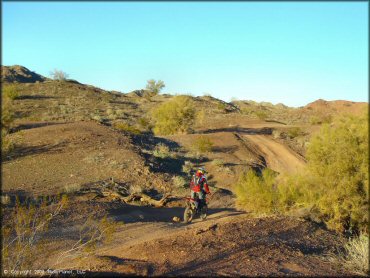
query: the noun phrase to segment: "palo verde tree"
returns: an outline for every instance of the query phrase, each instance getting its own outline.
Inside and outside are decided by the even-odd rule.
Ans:
[[[152,96],[157,95],[160,93],[160,92],[165,86],[164,82],[161,80],[156,81],[153,79],[151,79],[147,81],[146,89],[149,91]]]
[[[153,128],[155,134],[168,135],[178,133],[185,133],[189,131],[195,120],[195,114],[194,103],[191,97],[183,95],[179,95],[164,103],[159,106],[152,111],[152,118],[154,122],[154,130]]]
[[[50,72],[50,76],[55,80],[62,81],[64,81],[70,76],[65,72],[61,70],[55,69],[54,70]]]
[[[327,124],[323,126],[320,132],[312,138],[307,150],[307,154],[309,171],[313,177],[317,182],[314,189],[317,192],[316,205],[322,214],[325,220],[330,227],[340,231],[347,230],[367,230],[369,205],[368,198],[369,188],[368,159],[369,155],[368,144],[368,116],[364,115],[361,117],[347,116],[337,120],[331,125]]]

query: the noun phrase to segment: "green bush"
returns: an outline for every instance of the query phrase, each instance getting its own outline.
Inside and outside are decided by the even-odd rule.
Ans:
[[[319,132],[311,138],[307,151],[308,166],[305,172],[280,179],[278,184],[279,210],[286,211],[301,207],[306,207],[318,212],[321,218],[330,228],[340,232],[348,231],[356,233],[361,231],[368,232],[369,189],[368,174],[368,130],[367,117],[356,117],[352,116],[339,119],[332,126],[324,125]]]
[[[277,195],[277,191],[274,185],[275,181],[275,173],[269,169],[265,169],[262,173],[262,177],[252,170],[246,171],[248,172],[242,174],[235,186],[235,190],[237,198],[236,203],[238,208],[251,212],[254,214],[275,213],[276,209]]]
[[[113,124],[113,127],[116,129],[137,135],[141,133],[140,130],[135,127],[123,122],[117,122]]]
[[[221,102],[220,101],[217,105],[217,109],[221,111],[222,112],[227,112],[227,107],[225,103]]]
[[[304,134],[304,132],[300,129],[302,128],[296,127],[291,127],[293,128],[289,128],[287,132],[287,136],[292,139]]]
[[[193,163],[189,161],[185,161],[184,165],[182,167],[182,172],[189,176],[191,175],[191,171],[194,169],[194,165]]]
[[[149,92],[150,90],[150,96],[153,96],[159,94],[159,93],[165,86],[164,82],[162,80],[156,81],[152,79],[150,80],[149,81],[148,79],[146,88]]]
[[[201,153],[204,153],[211,152],[214,144],[209,138],[203,135],[199,136],[193,141],[192,148],[195,152],[203,154]]]
[[[333,121],[333,117],[330,115],[314,115],[309,118],[310,125],[316,125],[326,123],[331,123]]]
[[[333,126],[324,125],[316,136],[313,136],[307,150],[308,167],[311,174],[318,182],[315,189],[318,193],[318,197],[315,201],[315,204],[319,210],[328,226],[336,230],[341,231],[348,229],[354,229],[367,230],[369,205],[368,198],[369,189],[368,174],[368,128],[367,117],[361,117],[347,116],[336,121]]]
[[[138,119],[138,123],[141,128],[145,130],[150,130],[152,127],[149,120],[147,118],[143,117]]]
[[[14,100],[18,98],[19,98],[19,93],[17,87],[14,85],[4,85],[2,89],[3,99],[6,98],[11,99],[9,100]]]
[[[153,128],[154,134],[169,135],[181,132],[182,133],[189,132],[190,128],[193,126],[195,118],[195,112],[194,103],[190,97],[180,95],[162,104],[158,107],[152,111],[152,115],[154,122],[154,130]]]
[[[153,154],[155,157],[164,158],[171,157],[172,155],[172,154],[168,146],[167,146],[164,144],[160,143],[156,145],[154,151],[153,150]]]
[[[172,182],[175,188],[179,188],[187,186],[188,183],[184,177],[180,176],[176,176],[172,178]]]
[[[267,112],[261,111],[256,111],[255,113],[257,117],[261,120],[265,120],[269,117],[268,116]]]
[[[215,159],[210,163],[213,165],[217,167],[222,167],[224,165],[224,161],[221,159]]]

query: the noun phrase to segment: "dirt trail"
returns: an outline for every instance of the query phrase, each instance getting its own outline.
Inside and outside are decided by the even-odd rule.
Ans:
[[[305,164],[304,159],[287,147],[271,139],[264,135],[249,134],[242,136],[246,139],[257,145],[262,153],[268,167],[275,171],[282,173],[282,172],[286,172],[290,173],[295,172],[301,169]]]
[[[113,254],[122,249],[122,245],[125,248],[130,248],[135,245],[175,235],[180,232],[188,231],[192,229],[200,229],[216,223],[228,222],[239,215],[246,213],[239,212],[232,209],[209,209],[210,214],[204,222],[199,219],[194,219],[191,224],[186,224],[182,222],[177,223],[172,221],[173,216],[178,216],[182,221],[184,208],[161,208],[141,207],[139,206],[123,215],[114,217],[116,221],[120,221],[127,224],[121,226],[114,241],[108,246],[101,250],[102,254]]]
[[[205,221],[196,220],[193,224],[171,223],[163,219],[173,215],[173,211],[180,212],[181,208],[169,208],[161,210],[150,208],[138,208],[128,213],[131,215],[140,214],[144,221],[147,217],[148,222],[135,222],[123,225],[117,232],[113,242],[98,250],[97,255],[89,261],[90,272],[104,274],[164,275],[168,276],[187,275],[204,275],[208,276],[221,275],[268,275],[350,275],[334,264],[324,259],[325,253],[332,251],[342,244],[341,240],[334,234],[311,222],[286,217],[250,218],[248,214],[231,211],[221,210],[213,212]]]

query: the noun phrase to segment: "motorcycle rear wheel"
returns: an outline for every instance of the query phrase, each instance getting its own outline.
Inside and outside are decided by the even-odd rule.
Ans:
[[[206,205],[201,208],[200,217],[201,220],[205,220],[207,217],[207,213],[208,209]]]
[[[191,207],[187,206],[184,213],[184,223],[190,223],[192,220],[194,216],[194,211]]]

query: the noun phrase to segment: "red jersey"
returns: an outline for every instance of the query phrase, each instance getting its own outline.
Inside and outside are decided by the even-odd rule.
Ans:
[[[200,192],[202,190],[206,192],[208,195],[210,192],[209,188],[208,186],[206,177],[203,175],[193,175],[192,179],[190,183],[190,187],[192,191],[196,192]]]

